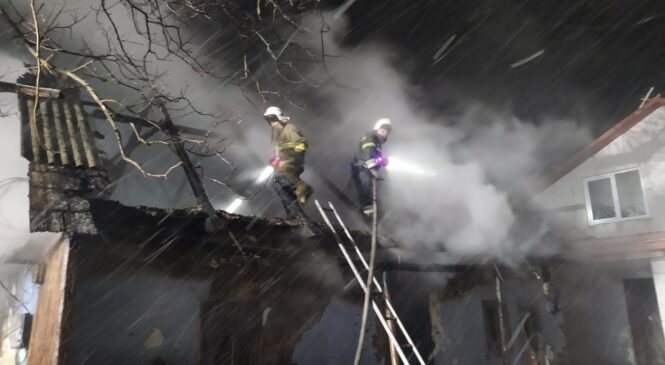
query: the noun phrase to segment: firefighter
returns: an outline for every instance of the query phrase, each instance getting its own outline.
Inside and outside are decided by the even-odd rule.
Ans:
[[[551,314],[554,315],[558,314],[560,310],[560,292],[558,287],[552,283],[551,278],[551,274],[548,266],[541,266],[540,278],[542,285],[542,290],[547,303],[546,306],[547,311]]]
[[[269,106],[264,114],[264,119],[268,122],[272,129],[272,144],[276,154],[270,161],[271,164],[274,168],[274,177],[273,182],[277,185],[278,193],[281,199],[288,218],[294,218],[294,213],[292,207],[293,204],[297,204],[304,205],[309,197],[312,193],[312,188],[299,177],[304,171],[305,154],[307,147],[307,142],[301,131],[292,123],[289,122],[289,118],[284,114],[280,108],[273,106]]]
[[[378,177],[378,171],[382,166],[386,166],[388,162],[387,158],[382,155],[382,146],[386,141],[392,129],[392,125],[390,119],[384,118],[377,121],[374,127],[374,129],[361,138],[354,160],[351,166],[352,178],[358,194],[358,199],[361,212],[365,218],[369,218],[374,214],[372,189],[373,179]]]

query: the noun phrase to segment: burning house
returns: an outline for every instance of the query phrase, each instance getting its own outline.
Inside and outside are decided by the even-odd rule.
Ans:
[[[41,268],[31,283],[36,297],[34,305],[26,309],[34,320],[6,329],[23,334],[24,339],[15,344],[8,344],[5,358],[12,362],[18,350],[25,352],[29,364],[139,363],[144,364],[280,364],[296,362],[346,362],[352,351],[357,330],[359,292],[331,234],[303,236],[301,222],[241,216],[218,212],[225,225],[222,230],[211,230],[207,223],[206,214],[199,209],[162,209],[146,207],[130,207],[105,199],[110,181],[101,156],[96,149],[89,115],[75,92],[58,98],[41,98],[35,119],[31,119],[32,97],[20,94],[22,157],[29,161],[29,207],[31,232],[55,232],[59,237],[42,262],[33,262]],[[388,342],[374,319],[370,319],[369,330],[375,337],[365,345],[363,363],[388,362]],[[377,262],[380,271],[461,271],[465,266],[447,265],[425,268],[398,262],[385,255]],[[407,324],[422,352],[432,347],[429,318],[418,316]],[[370,238],[365,233],[354,232],[353,236],[364,252]],[[420,298],[409,305],[414,315],[427,306],[427,302]],[[329,341],[328,350],[318,348],[321,341]],[[21,300],[22,292],[15,292],[17,300]]]
[[[338,241],[321,226],[321,235],[303,236],[299,222],[216,213],[225,223],[223,230],[211,230],[206,224],[206,214],[199,209],[165,209],[127,206],[105,199],[107,188],[113,182],[96,147],[90,115],[76,94],[66,94],[61,98],[43,98],[32,121],[30,98],[20,95],[22,156],[28,160],[30,231],[57,233],[59,238],[31,280],[37,290],[31,318],[13,325],[22,336],[2,349],[23,349],[29,364],[265,364],[350,363],[359,326],[360,290],[337,248]],[[485,261],[456,261],[442,253],[438,265],[424,266],[401,261],[386,253],[379,253],[378,272],[385,272],[391,299],[426,363],[439,364],[653,364],[662,362],[663,346],[660,297],[661,238],[659,178],[663,159],[662,125],[663,99],[655,98],[615,126],[554,173],[539,198],[552,224],[578,227],[561,238],[567,249],[562,256],[508,268]],[[393,363],[388,340],[375,316],[371,318],[361,363]],[[365,252],[370,238],[360,231],[351,234]],[[19,300],[28,292],[8,288]],[[408,355],[409,362],[418,363],[416,356]]]

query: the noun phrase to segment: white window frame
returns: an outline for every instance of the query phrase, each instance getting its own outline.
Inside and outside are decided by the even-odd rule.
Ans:
[[[631,168],[591,177],[583,178],[583,187],[585,195],[585,201],[588,221],[589,225],[595,225],[623,221],[650,218],[650,213],[643,182],[641,168]],[[618,191],[617,191],[615,175],[633,171],[637,171],[640,179],[640,186],[645,209],[645,215],[629,217],[621,217],[621,209],[619,204]],[[611,189],[615,213],[615,217],[593,220],[593,213],[591,205],[588,183],[593,181],[605,179],[610,178]]]

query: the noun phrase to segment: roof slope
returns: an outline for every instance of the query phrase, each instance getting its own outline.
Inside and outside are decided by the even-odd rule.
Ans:
[[[543,189],[547,188],[572,171],[611,143],[647,117],[661,107],[665,106],[665,98],[656,97],[651,99],[643,106],[635,111],[605,132],[590,144],[563,163],[548,173],[543,180],[541,187]]]

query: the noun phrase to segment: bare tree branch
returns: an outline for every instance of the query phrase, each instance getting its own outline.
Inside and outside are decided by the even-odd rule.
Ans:
[[[122,159],[133,166],[142,173],[143,176],[165,178],[177,167],[184,163],[181,161],[171,166],[164,173],[152,173],[147,171],[137,162],[126,155],[123,146],[121,133],[113,116],[105,104],[97,94],[90,84],[71,71],[63,70],[56,70],[71,79],[83,87],[91,97],[98,105],[103,112],[114,133],[114,137]]]
[[[36,121],[39,98],[60,96],[59,90],[41,87],[45,74],[58,75],[86,95],[84,105],[96,107],[92,115],[101,117],[111,129],[120,160],[130,165],[146,177],[167,178],[177,167],[182,167],[201,209],[208,214],[216,229],[223,228],[201,182],[205,180],[227,187],[237,198],[252,199],[236,193],[229,182],[233,172],[224,177],[204,175],[203,167],[195,167],[189,155],[235,168],[224,155],[231,137],[214,135],[212,131],[235,119],[232,114],[214,113],[199,106],[186,86],[169,84],[169,65],[174,64],[220,84],[238,87],[248,102],[256,108],[278,100],[303,109],[302,103],[291,99],[293,90],[301,86],[320,87],[321,81],[312,78],[307,71],[322,62],[325,69],[325,55],[322,43],[320,59],[317,51],[299,43],[300,22],[307,13],[319,7],[319,0],[271,0],[252,2],[241,0],[97,0],[88,12],[68,15],[65,5],[38,4],[36,0],[27,0],[30,11],[23,14],[10,2],[12,13],[0,8],[0,12],[24,43],[35,61],[34,72],[37,79],[34,86],[0,84],[0,90],[25,93],[36,98],[31,117]],[[129,139],[136,146],[168,146],[180,161],[160,171],[148,171],[143,163],[131,157],[124,145]],[[222,68],[217,65],[219,57],[212,57],[220,48],[209,51],[203,47],[221,41],[217,34],[224,34],[231,47],[239,50],[229,55],[229,63]],[[197,130],[192,126],[177,127],[176,120],[191,121],[195,118],[197,123],[210,120],[210,127],[201,138],[184,136],[183,132]],[[85,21],[97,26],[101,40],[83,37],[72,42],[77,27],[87,26]],[[206,32],[213,25],[217,31],[204,41],[199,39],[198,30]],[[122,96],[111,96],[103,83],[113,84]],[[118,120],[128,122],[128,129],[118,127]]]
[[[39,106],[39,99],[40,93],[39,93],[41,70],[41,66],[42,64],[40,54],[40,39],[39,24],[37,18],[35,7],[34,0],[30,0],[30,7],[33,20],[35,37],[35,41],[34,56],[36,60],[36,75],[35,88],[34,103],[32,111],[31,122],[35,122],[37,120],[36,117],[37,110]]]

